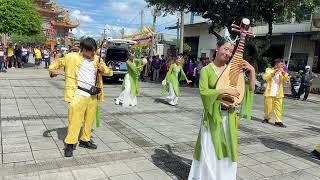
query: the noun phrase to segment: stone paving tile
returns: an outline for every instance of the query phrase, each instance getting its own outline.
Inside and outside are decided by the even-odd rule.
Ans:
[[[27,141],[26,143],[12,144],[8,145],[10,144],[4,144],[3,147],[3,153],[7,153],[22,152],[28,152],[28,151],[30,152],[31,151],[30,146],[30,145]]]
[[[24,161],[33,160],[32,153],[30,152],[20,152],[16,153],[11,153],[3,154],[3,163],[8,163],[19,162]]]
[[[135,172],[140,172],[144,171],[157,169],[157,167],[152,163],[148,160],[134,160],[130,161],[127,161],[126,163],[129,167],[131,169]]]
[[[237,175],[241,178],[245,180],[253,180],[260,179],[264,176],[262,175],[257,173],[250,169],[246,167],[241,167],[243,168],[238,168],[237,173]]]
[[[132,147],[132,146],[125,142],[120,142],[116,143],[108,143],[107,146],[109,146],[111,149],[112,150],[114,151],[121,150],[131,149]]]
[[[40,178],[37,172],[33,173],[19,174],[17,175],[5,176],[1,177],[4,179],[2,180],[18,180],[16,179],[21,180],[40,180]]]
[[[61,158],[62,156],[59,150],[57,149],[53,149],[49,150],[44,150],[34,151],[32,152],[35,159],[36,160],[45,160],[54,159]]]
[[[294,158],[286,160],[285,159],[285,163],[290,165],[296,168],[300,169],[304,169],[311,168],[312,166],[306,163],[300,161]]]
[[[281,172],[271,167],[264,164],[257,164],[259,165],[248,166],[248,168],[258,173],[259,174],[261,174],[266,177],[273,176],[281,174]]]
[[[284,160],[288,159],[293,158],[293,156],[289,154],[276,150],[276,151],[265,152],[264,154],[269,157],[274,158],[276,158],[278,160]]]
[[[320,167],[319,166],[317,167],[310,168],[305,170],[305,172],[309,173],[320,178]]]
[[[250,154],[247,156],[258,161],[262,163],[265,163],[277,161],[278,160],[272,157],[266,156],[265,153],[256,153],[254,154]]]
[[[87,168],[83,169],[73,170],[72,172],[76,178],[78,180],[92,180],[101,178],[105,178],[106,176],[103,172],[103,171],[97,168]]]
[[[287,174],[283,174],[285,175],[278,175],[266,178],[261,179],[263,180],[293,180],[293,177]]]
[[[275,169],[283,174],[284,174],[298,170],[298,169],[285,163],[285,161],[281,162],[282,161],[278,161],[274,162],[268,163],[266,165]]]
[[[125,174],[127,175],[122,175],[118,176],[110,177],[111,180],[142,180],[142,178],[141,178],[136,174]]]
[[[112,163],[108,165],[100,167],[105,173],[106,175],[110,177],[115,176],[123,175],[128,174],[132,174],[133,172],[125,163],[121,162],[115,162],[117,163]]]
[[[293,179],[298,180],[320,180],[320,178],[319,178],[308,173],[306,171],[300,170],[301,171],[297,171],[289,173],[289,174]]]
[[[17,131],[5,132],[3,130],[2,134],[2,138],[4,139],[9,138],[17,138],[24,137],[22,138],[26,137],[26,134],[24,130],[19,130],[21,131]]]
[[[240,156],[239,157],[239,163],[244,165],[249,166],[253,165],[260,164],[260,162],[256,160],[253,160],[255,159],[248,157],[250,156],[242,155]]]
[[[52,173],[44,174],[40,175],[40,180],[73,180],[75,179],[72,173],[70,172],[58,172],[56,173]]]
[[[172,180],[172,178],[162,171],[158,169],[154,170],[152,170],[136,173],[141,177],[142,177],[143,180]]]

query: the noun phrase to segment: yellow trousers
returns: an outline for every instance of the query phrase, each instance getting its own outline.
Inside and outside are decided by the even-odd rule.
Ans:
[[[264,119],[270,120],[271,118],[272,112],[274,109],[275,118],[275,122],[282,122],[282,104],[283,98],[279,98],[273,97],[265,96],[264,107]]]
[[[95,119],[96,113],[97,102],[97,98],[96,96],[92,96],[88,97],[76,95],[69,104],[68,111],[68,131],[67,136],[65,139],[65,143],[68,144],[76,144],[78,141],[78,139],[81,127],[82,127],[82,134],[80,138],[80,140],[85,141],[90,141],[91,139],[91,132],[93,123]]]
[[[320,153],[320,144],[316,145],[316,146],[315,150]]]

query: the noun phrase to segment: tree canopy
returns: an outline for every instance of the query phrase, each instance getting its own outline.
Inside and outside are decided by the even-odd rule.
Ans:
[[[181,0],[177,1],[167,0],[144,0],[151,6],[155,6],[160,9],[168,13],[171,13],[175,11],[185,10],[189,12],[193,12],[203,17],[211,20],[214,28],[220,28],[225,26],[229,27],[233,22],[239,23],[244,16],[250,19],[253,25],[260,22],[264,22],[268,23],[269,27],[268,35],[272,35],[272,23],[287,20],[294,16],[298,22],[299,21],[307,19],[310,19],[311,12],[320,7],[320,0]]]
[[[10,37],[10,42],[12,43],[16,43],[20,45],[43,45],[45,42],[45,36],[43,32],[40,32],[40,33],[33,35],[29,35],[31,36],[26,35],[12,34]]]
[[[25,35],[32,35],[40,33],[42,30],[42,19],[38,12],[37,11],[32,1],[33,0],[0,0],[0,33],[18,34]]]

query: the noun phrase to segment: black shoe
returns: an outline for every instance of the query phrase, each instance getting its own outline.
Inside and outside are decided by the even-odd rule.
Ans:
[[[305,97],[302,101],[306,101]]]
[[[311,152],[312,159],[313,158],[319,160],[320,160],[320,153],[317,151],[315,150]]]
[[[265,119],[261,122],[264,123],[269,123],[269,120],[267,119]]]
[[[72,157],[73,155],[74,145],[72,144],[66,144],[64,151],[65,153],[65,157]]]
[[[275,122],[275,126],[277,126],[285,128],[287,127],[281,122]]]
[[[97,149],[97,145],[93,144],[93,142],[91,141],[87,141],[89,142],[81,141],[80,139],[79,146],[80,147],[91,149]]]

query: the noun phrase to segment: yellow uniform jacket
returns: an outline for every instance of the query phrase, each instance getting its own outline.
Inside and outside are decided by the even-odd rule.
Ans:
[[[267,81],[267,85],[265,91],[264,96],[270,96],[270,94],[272,83],[273,78],[272,73],[275,71],[274,68],[267,68],[265,74],[263,75],[263,79]],[[282,98],[284,97],[283,86],[283,82],[286,81],[286,82],[289,81],[289,77],[288,73],[285,73],[284,76],[281,72],[279,75],[280,81],[277,93],[276,98]]]
[[[64,67],[65,75],[66,75],[65,79],[65,83],[64,100],[67,102],[71,102],[75,94],[75,92],[78,88],[77,74],[79,69],[81,66],[84,60],[84,58],[81,53],[73,52],[66,54],[63,58],[59,58],[54,61],[49,67],[49,72],[53,72],[63,67]],[[98,73],[97,83],[97,87],[101,88],[101,92],[98,96],[98,101],[103,101],[104,99],[103,85],[102,76],[113,76],[113,71],[105,65],[104,61],[102,60],[101,59],[100,63],[102,67],[103,71]],[[96,69],[98,68],[99,58],[99,56],[95,56],[94,59],[94,65]]]

